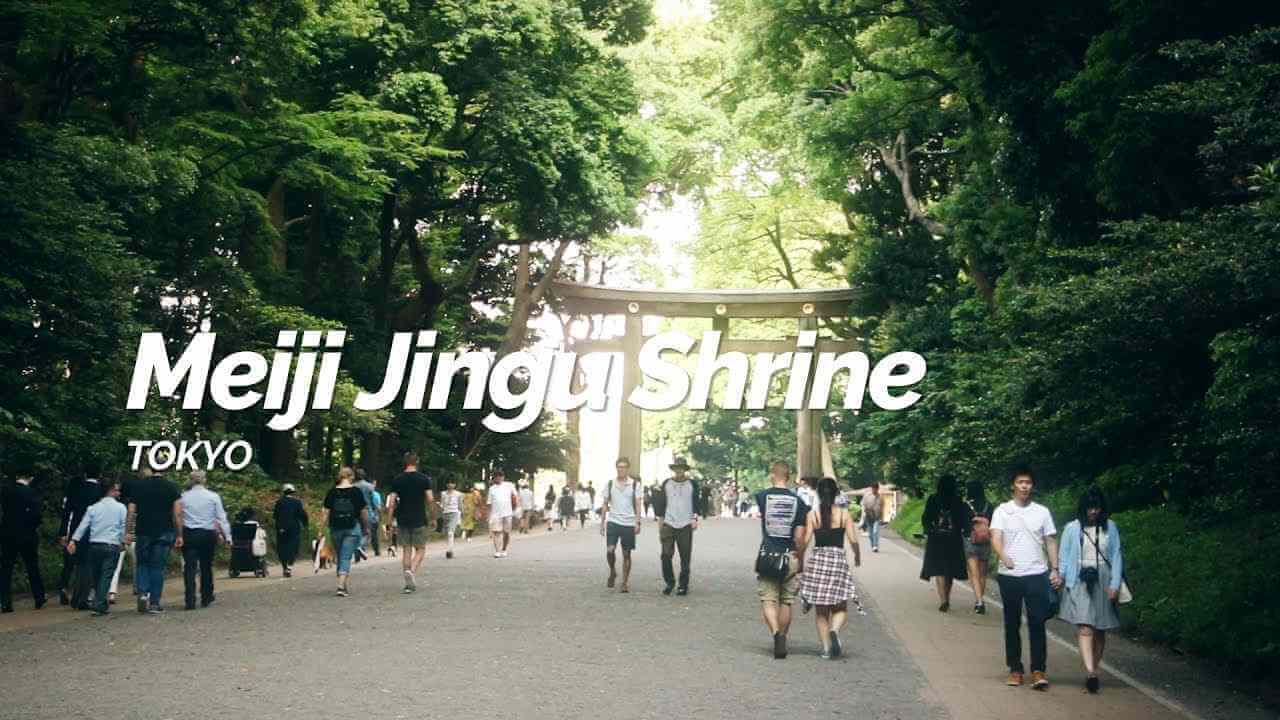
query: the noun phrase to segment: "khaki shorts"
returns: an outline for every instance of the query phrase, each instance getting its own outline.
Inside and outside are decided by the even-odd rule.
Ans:
[[[413,528],[399,527],[397,531],[397,541],[400,546],[405,547],[420,547],[426,544],[428,535],[426,526]]]
[[[798,563],[796,556],[792,552],[790,563],[790,572],[786,579],[782,581],[766,578],[762,576],[757,576],[757,590],[760,601],[766,604],[778,604],[788,606],[792,604],[798,592],[800,584],[800,578],[797,571]]]
[[[490,532],[510,532],[513,526],[512,516],[502,516],[489,519],[489,528]]]

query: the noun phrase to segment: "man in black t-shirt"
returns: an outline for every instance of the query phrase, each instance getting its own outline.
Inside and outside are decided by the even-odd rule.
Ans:
[[[181,516],[180,491],[176,485],[162,476],[153,474],[149,469],[143,469],[141,478],[129,484],[128,512],[125,543],[135,542],[135,585],[137,589],[137,611],[155,614],[163,612],[161,600],[169,552],[176,539],[176,528]]]
[[[417,470],[418,455],[411,451],[404,455],[405,470],[392,481],[388,501],[388,510],[396,518],[398,541],[400,546],[404,580],[404,593],[410,593],[416,591],[416,578],[425,559],[428,521],[428,508],[434,501],[431,479]]]
[[[774,638],[774,657],[780,659],[787,656],[786,640],[791,620],[791,605],[797,592],[802,568],[802,559],[794,550],[804,542],[805,524],[809,509],[796,493],[789,489],[790,467],[785,461],[775,461],[770,468],[771,487],[758,493],[755,499],[761,515],[762,549],[789,553],[789,570],[785,578],[770,578],[758,574],[758,595],[762,605],[763,618]]]

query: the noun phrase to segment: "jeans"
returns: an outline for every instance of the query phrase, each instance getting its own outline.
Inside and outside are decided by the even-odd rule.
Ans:
[[[377,532],[372,532],[368,535],[362,537],[360,548],[367,552],[372,550],[376,553],[378,549],[377,536]],[[375,514],[370,513],[369,521],[371,529],[378,527],[378,519]]]
[[[996,576],[1004,608],[1003,612],[1006,654],[1006,662],[1011,672],[1023,672],[1021,637],[1020,632],[1024,603],[1026,610],[1031,659],[1031,670],[1044,672],[1046,668],[1047,642],[1045,625],[1047,621],[1051,602],[1048,573],[1018,577],[1001,574]]]
[[[35,533],[31,533],[0,539],[0,606],[7,608],[11,606],[11,581],[16,562],[20,556],[29,577],[33,598],[38,604],[45,600],[45,592],[40,572],[37,554],[38,537]]]
[[[176,538],[176,532],[171,531],[155,536],[138,536],[136,540],[136,551],[139,596],[149,596],[149,606],[156,608],[160,607],[169,552]]]
[[[337,552],[337,575],[349,575],[355,550],[360,547],[362,539],[362,531],[359,525],[346,529],[331,528],[331,534],[333,545]]]
[[[867,523],[867,528],[870,547],[875,548],[879,547],[880,528],[881,522],[877,520],[869,520]]]
[[[90,543],[89,548],[89,562],[90,574],[95,584],[95,597],[93,609],[100,613],[106,613],[110,610],[108,596],[119,557],[121,553],[121,546],[102,543]]]
[[[212,564],[217,541],[215,530],[188,528],[183,530],[184,592],[185,606],[189,609],[195,608],[196,592],[196,576],[198,570],[200,579],[200,598],[203,605],[207,605],[214,600],[214,581]]]
[[[693,529],[691,525],[676,529],[664,523],[660,527],[661,559],[663,577],[667,586],[673,586],[676,581],[674,570],[673,555],[678,550],[681,562],[681,567],[679,577],[679,589],[687,589],[689,583]]]

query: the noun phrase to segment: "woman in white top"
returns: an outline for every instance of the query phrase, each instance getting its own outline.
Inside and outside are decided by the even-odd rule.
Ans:
[[[461,523],[462,513],[462,504],[463,496],[456,488],[456,481],[450,478],[446,484],[446,490],[441,496],[441,508],[447,540],[446,558],[451,560],[454,556],[454,546],[456,533]]]
[[[583,486],[579,486],[574,494],[575,512],[577,513],[580,523],[580,529],[585,527],[585,523],[588,515],[591,510],[591,500],[590,495]]]
[[[1065,588],[1062,595],[1059,617],[1066,622],[1076,625],[1079,650],[1087,673],[1086,688],[1090,693],[1097,693],[1100,686],[1098,674],[1106,644],[1106,632],[1121,626],[1117,608],[1123,580],[1123,561],[1118,527],[1109,519],[1104,494],[1095,487],[1090,487],[1079,500],[1077,515],[1064,529],[1059,551],[1059,563]]]

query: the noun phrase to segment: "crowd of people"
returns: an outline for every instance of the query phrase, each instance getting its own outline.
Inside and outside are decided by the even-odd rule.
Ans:
[[[401,560],[404,594],[417,592],[431,526],[445,535],[445,559],[453,559],[458,538],[468,542],[478,523],[487,524],[495,558],[509,557],[512,533],[528,533],[539,519],[567,533],[575,519],[581,529],[595,516],[605,541],[606,587],[629,593],[637,539],[649,519],[656,520],[664,595],[690,593],[693,539],[702,519],[713,513],[709,497],[683,457],[673,459],[669,478],[648,488],[632,475],[628,457],[617,458],[614,475],[597,497],[594,484],[548,491],[539,504],[529,481],[510,482],[500,469],[464,494],[450,478],[437,498],[433,479],[419,470],[416,453],[403,457],[403,470],[383,486],[385,496],[360,468],[343,467],[321,503],[321,531],[312,543],[316,569],[325,550],[333,557],[338,597],[350,596],[352,564],[384,550]],[[1021,467],[1009,476],[1010,499],[996,506],[980,482],[968,482],[962,495],[954,476],[941,476],[922,513],[924,554],[920,577],[935,584],[940,612],[949,612],[954,581],[969,580],[974,594],[973,613],[986,614],[986,581],[993,556],[1003,617],[1008,686],[1025,683],[1021,627],[1024,614],[1028,622],[1030,687],[1048,689],[1046,622],[1055,615],[1075,626],[1088,692],[1097,692],[1108,631],[1119,628],[1118,605],[1129,600],[1119,534],[1102,493],[1093,487],[1080,498],[1076,516],[1059,536],[1049,509],[1032,500],[1036,475]],[[208,488],[205,472],[191,471],[183,490],[164,476],[145,470],[122,484],[91,476],[67,486],[58,533],[64,564],[56,587],[60,603],[101,616],[112,611],[125,554],[132,556],[137,611],[163,614],[162,595],[171,550],[181,551],[185,610],[208,607],[215,601],[213,559],[218,545],[232,542],[233,532],[220,496]],[[758,516],[762,535],[755,566],[762,620],[772,636],[774,657],[785,658],[793,605],[798,597],[806,613],[812,609],[823,658],[842,656],[841,636],[851,605],[862,614],[852,571],[862,563],[859,529],[866,532],[872,553],[879,551],[885,501],[874,483],[853,503],[833,478],[804,477],[792,488],[789,464],[778,460],[769,469],[770,486],[752,495],[744,509],[739,488],[723,495],[731,514]],[[19,559],[26,568],[35,609],[48,602],[37,556],[40,502],[29,477],[20,477],[0,495],[0,611],[12,613],[11,578]],[[277,554],[285,577],[289,577],[312,526],[294,485],[285,483],[273,509]],[[257,526],[249,511],[236,516]]]

